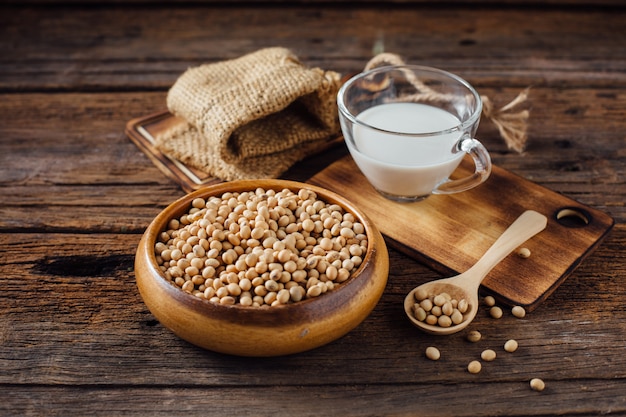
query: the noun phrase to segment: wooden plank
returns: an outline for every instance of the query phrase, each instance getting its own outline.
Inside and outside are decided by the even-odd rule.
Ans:
[[[414,286],[437,277],[433,271],[395,251],[390,251],[390,282],[378,306],[360,326],[338,341],[306,353],[279,358],[258,359],[233,357],[201,350],[180,339],[158,323],[144,305],[138,292],[132,271],[134,251],[140,236],[136,234],[0,233],[0,241],[5,249],[0,260],[0,285],[3,301],[0,305],[1,366],[0,384],[71,385],[105,385],[230,386],[287,385],[315,387],[328,384],[434,384],[448,382],[452,376],[457,383],[475,383],[477,377],[464,372],[466,364],[486,348],[496,349],[501,359],[488,366],[479,376],[476,392],[500,382],[523,382],[533,376],[541,376],[551,381],[572,379],[582,385],[587,378],[604,380],[616,378],[626,379],[626,356],[621,354],[623,346],[614,336],[626,334],[626,321],[615,321],[613,309],[626,294],[621,280],[606,278],[624,276],[626,256],[622,249],[626,241],[626,228],[621,227],[539,308],[520,321],[507,311],[500,321],[490,318],[484,305],[468,330],[481,330],[483,341],[474,345],[464,341],[465,332],[445,338],[424,334],[414,328],[404,316],[401,308],[404,296]],[[436,345],[445,354],[442,361],[433,363],[422,355],[428,345]],[[506,355],[501,348],[508,338],[518,339],[521,348],[514,354]],[[589,346],[593,346],[593,361],[589,360]]]
[[[523,378],[528,376],[518,376],[515,380],[493,384],[459,383],[452,387],[446,384],[360,385],[338,385],[315,387],[287,386],[262,386],[252,390],[244,388],[202,386],[165,388],[161,387],[109,388],[95,386],[81,387],[11,387],[11,395],[0,406],[0,411],[22,415],[43,415],[50,416],[85,415],[99,416],[122,415],[179,416],[233,415],[242,416],[319,416],[322,409],[327,416],[387,415],[391,409],[394,415],[419,415],[424,417],[450,415],[461,417],[481,415],[536,416],[553,415],[553,404],[561,404],[559,415],[623,414],[626,410],[624,397],[625,383],[619,380],[603,381],[588,379],[574,381],[560,380],[548,380],[546,390],[542,393],[533,392]],[[89,403],[84,403],[83,398],[89,398]]]
[[[434,66],[459,73],[480,86],[494,82],[491,74],[505,74],[508,86],[522,88],[531,85],[570,85],[584,78],[586,84],[607,87],[626,84],[625,52],[622,41],[623,13],[604,10],[600,8],[580,11],[545,8],[479,8],[469,5],[460,8],[438,7],[407,7],[382,3],[371,7],[349,8],[313,5],[296,7],[182,7],[174,13],[167,10],[142,6],[85,8],[49,7],[43,17],[39,9],[28,7],[7,8],[6,13],[0,13],[0,35],[20,34],[0,44],[0,88],[6,91],[29,91],[80,89],[94,91],[142,89],[167,89],[188,66],[234,58],[267,46],[287,45],[307,64],[346,73],[360,70],[371,56],[375,43],[383,41],[385,50],[402,54],[408,62]],[[333,38],[327,36],[327,28],[321,21],[343,22],[333,28]],[[521,30],[530,22],[533,29]],[[244,26],[239,22],[254,22]]]
[[[105,182],[130,183],[154,182],[167,183],[157,172],[148,159],[123,133],[127,120],[162,110],[165,104],[165,92],[145,93],[128,93],[7,94],[0,102],[0,155],[2,174],[0,181],[6,185],[17,182],[32,184],[92,184]],[[533,88],[530,94],[531,112],[527,153],[520,155],[509,152],[499,137],[495,128],[486,121],[481,122],[478,136],[489,149],[495,164],[537,182],[549,181],[551,188],[561,191],[558,185],[568,183],[567,187],[578,186],[586,192],[594,190],[585,185],[590,182],[615,187],[614,192],[619,195],[626,174],[620,160],[626,156],[622,133],[626,128],[626,121],[620,115],[626,110],[625,89],[616,87],[611,89],[561,88]],[[520,91],[514,88],[489,87],[479,90],[502,106]],[[63,164],[49,155],[63,155]],[[111,165],[110,155],[114,155],[119,164]],[[62,119],[71,114],[71,124]],[[611,198],[600,189],[602,198]],[[566,176],[554,174],[567,172]]]

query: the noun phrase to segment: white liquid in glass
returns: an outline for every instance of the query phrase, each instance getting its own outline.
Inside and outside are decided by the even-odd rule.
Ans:
[[[458,130],[446,133],[440,132],[460,126],[461,122],[456,116],[440,108],[418,103],[390,103],[376,106],[368,109],[358,115],[357,119],[368,125],[388,131],[383,132],[360,125],[354,125],[353,132],[354,143],[346,142],[358,166],[375,188],[389,194],[401,196],[417,196],[428,195],[454,171],[464,156],[465,152],[457,152],[455,147],[463,132]],[[410,136],[410,134],[423,136]]]

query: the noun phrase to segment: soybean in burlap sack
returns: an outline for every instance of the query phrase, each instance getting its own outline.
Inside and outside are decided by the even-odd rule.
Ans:
[[[155,138],[155,146],[163,153],[210,175],[226,180],[250,178],[276,178],[298,161],[327,147],[329,141],[340,133],[337,111],[336,97],[340,84],[340,75],[332,71],[305,67],[294,54],[285,48],[275,47],[260,50],[236,59],[198,66],[185,71],[168,92],[167,105],[170,112],[179,118],[180,122]]]

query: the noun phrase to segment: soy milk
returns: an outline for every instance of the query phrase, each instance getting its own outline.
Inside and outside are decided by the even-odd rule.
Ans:
[[[453,150],[463,133],[459,128],[461,122],[456,116],[444,110],[426,104],[398,102],[379,105],[369,108],[358,115],[357,120],[376,129],[369,128],[361,124],[354,125],[352,138],[353,144],[348,138],[346,142],[356,163],[375,188],[384,193],[400,196],[428,195],[454,171],[461,161],[466,152],[457,152]]]

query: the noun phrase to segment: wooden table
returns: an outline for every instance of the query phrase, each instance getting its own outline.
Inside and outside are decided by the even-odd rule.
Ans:
[[[460,1],[453,5],[422,1],[342,3],[338,2],[168,2],[57,2],[41,1],[4,2],[0,9],[0,371],[0,415],[243,415],[373,415],[626,415],[626,89],[626,9],[620,0],[524,2]],[[417,261],[390,248],[390,279],[379,305],[359,327],[335,342],[306,353],[267,359],[233,357],[202,350],[176,337],[150,314],[138,293],[133,272],[134,250],[145,228],[159,211],[184,193],[178,185],[163,175],[123,132],[128,120],[165,109],[166,91],[187,67],[236,57],[267,46],[288,46],[307,64],[345,73],[359,71],[380,45],[412,62],[443,68],[463,76],[482,93],[503,104],[530,85],[532,106],[528,148],[522,155],[508,150],[492,125],[483,124],[479,133],[496,165],[612,216],[616,223],[609,236],[544,303],[521,321],[508,314],[496,321],[483,312],[472,326],[484,333],[482,342],[471,345],[460,336],[440,338],[419,333],[402,315],[402,299],[414,285],[442,276]],[[346,152],[341,148],[305,161],[285,174],[284,178],[305,180]],[[488,347],[498,350],[498,358],[476,375],[466,372],[466,365]],[[437,363],[424,358],[426,346],[438,346],[443,356]],[[500,346],[510,337],[519,341],[519,351],[507,355]],[[547,383],[544,392],[531,391],[528,380],[538,377]]]

